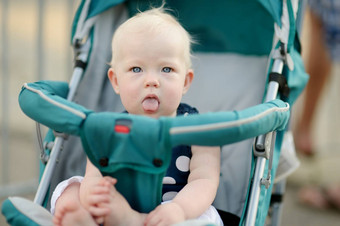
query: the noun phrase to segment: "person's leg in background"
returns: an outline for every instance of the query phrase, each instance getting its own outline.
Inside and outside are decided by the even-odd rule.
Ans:
[[[326,0],[320,1],[309,0],[311,10],[309,10],[310,28],[308,35],[310,41],[307,47],[309,51],[306,61],[306,70],[310,76],[310,80],[307,86],[300,120],[297,122],[295,132],[295,144],[298,152],[306,156],[311,156],[315,154],[315,144],[312,136],[314,117],[319,104],[320,98],[331,73],[332,67],[334,62],[339,62],[340,58],[339,47],[340,25],[339,21],[340,15],[340,3],[336,0]],[[299,201],[311,207],[322,209],[332,208],[334,207],[340,210],[340,183],[336,182],[324,187],[317,185],[311,185],[301,188],[299,192]]]
[[[318,15],[317,15],[312,11],[310,10],[306,13],[310,13],[310,24],[311,24],[308,36],[310,38],[309,47],[309,53],[306,62],[306,71],[311,76],[306,88],[304,102],[303,104],[302,113],[295,132],[295,144],[298,152],[304,155],[310,156],[315,154],[314,145],[312,135],[312,127],[317,107],[322,93],[326,83],[330,76],[332,63],[330,57],[325,41],[323,29],[323,25]]]

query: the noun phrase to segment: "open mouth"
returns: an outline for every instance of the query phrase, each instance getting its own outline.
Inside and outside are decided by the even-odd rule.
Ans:
[[[160,104],[158,97],[155,95],[149,95],[143,99],[142,104],[143,110],[146,112],[153,112],[157,111],[159,107],[159,102]]]

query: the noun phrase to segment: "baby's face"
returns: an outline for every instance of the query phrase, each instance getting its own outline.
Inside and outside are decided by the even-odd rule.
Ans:
[[[132,114],[144,115],[156,118],[163,116],[175,116],[177,108],[181,100],[182,96],[188,89],[191,83],[193,76],[192,70],[187,68],[186,64],[182,38],[173,33],[156,35],[150,35],[150,32],[134,35],[126,35],[122,38],[113,68],[109,72],[109,77],[115,90],[120,96],[123,104],[127,111]]]

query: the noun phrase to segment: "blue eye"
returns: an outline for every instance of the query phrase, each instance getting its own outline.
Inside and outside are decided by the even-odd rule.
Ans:
[[[131,72],[138,73],[142,72],[142,69],[139,67],[133,67],[131,70],[133,71]]]
[[[168,73],[172,72],[172,68],[168,67],[164,67],[163,69],[162,67],[162,72]]]

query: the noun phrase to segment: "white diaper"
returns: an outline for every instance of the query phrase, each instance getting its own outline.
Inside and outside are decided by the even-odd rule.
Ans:
[[[68,186],[73,183],[81,183],[84,177],[80,176],[75,176],[65,180],[58,184],[53,193],[51,199],[51,206],[50,211],[54,216],[55,208],[55,207],[57,200]],[[223,226],[223,223],[220,217],[220,216],[214,206],[210,206],[201,216],[197,218],[198,220],[207,221],[215,224],[218,226]],[[163,204],[169,202],[171,202],[171,200],[167,201],[161,203]]]
[[[63,192],[70,184],[75,183],[81,183],[83,179],[83,177],[81,176],[74,176],[70,178],[65,180],[58,184],[53,193],[51,199],[51,206],[50,211],[53,216],[55,211],[55,206],[58,198],[60,197]]]
[[[210,206],[201,216],[197,218],[199,220],[203,220],[208,221],[215,224],[217,226],[222,226],[224,225],[222,220],[219,214],[214,206]]]
[[[222,220],[219,214],[214,206],[210,206],[202,215],[197,218],[197,220],[204,222],[207,222],[212,223],[217,226],[222,226],[224,225]],[[164,204],[170,202],[171,202],[171,200],[167,201],[165,201],[160,204]],[[179,225],[181,225],[180,223]]]

